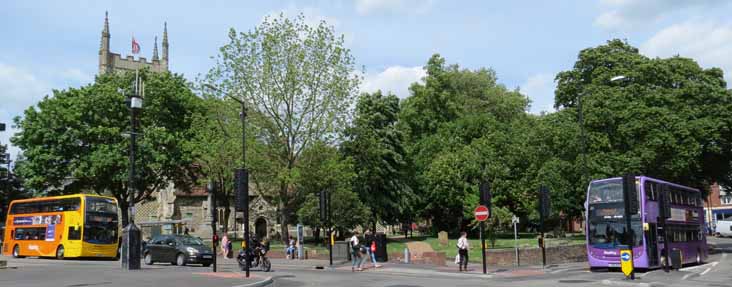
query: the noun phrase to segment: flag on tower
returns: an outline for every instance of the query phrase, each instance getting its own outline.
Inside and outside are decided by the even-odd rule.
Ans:
[[[133,35],[132,40],[132,53],[134,54],[138,54],[140,50],[140,46],[138,42],[135,39]]]

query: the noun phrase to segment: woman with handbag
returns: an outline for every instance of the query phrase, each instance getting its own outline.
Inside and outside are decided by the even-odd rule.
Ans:
[[[349,245],[351,246],[352,268],[352,272],[355,271],[362,271],[361,265],[362,263],[361,249],[361,245],[359,244],[358,235],[358,231],[353,230],[353,236],[351,237],[349,241]]]
[[[467,239],[467,235],[464,231],[460,233],[462,234],[458,240],[457,244],[459,259],[459,270],[460,272],[465,271],[467,271],[468,255],[469,243]]]

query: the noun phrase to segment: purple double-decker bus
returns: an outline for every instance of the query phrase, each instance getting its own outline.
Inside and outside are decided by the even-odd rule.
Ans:
[[[707,259],[708,252],[704,227],[704,214],[701,193],[696,189],[643,176],[637,176],[635,181],[638,192],[640,207],[638,213],[631,216],[631,222],[633,238],[633,246],[634,267],[642,269],[660,268],[665,262],[665,254],[681,253],[681,263],[700,263]],[[618,248],[626,234],[626,222],[624,218],[623,185],[620,177],[592,181],[589,186],[585,204],[586,214],[587,247],[588,261],[591,268],[620,267],[620,253]],[[660,201],[664,196],[668,205],[665,223],[659,216]],[[669,247],[669,253],[663,252]]]

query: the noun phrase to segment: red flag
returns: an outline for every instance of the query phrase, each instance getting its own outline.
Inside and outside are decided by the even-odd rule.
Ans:
[[[134,37],[132,39],[132,53],[134,54],[138,54],[140,50],[140,46],[138,42],[137,43]]]

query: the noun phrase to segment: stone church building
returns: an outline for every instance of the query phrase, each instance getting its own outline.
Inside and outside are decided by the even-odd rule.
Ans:
[[[136,204],[135,213],[136,223],[140,226],[143,232],[143,239],[160,234],[181,234],[187,232],[192,235],[207,239],[212,237],[211,223],[212,219],[210,196],[207,192],[205,186],[195,186],[188,191],[178,188],[171,182],[167,187],[154,194],[152,199]],[[167,23],[164,24],[162,43],[162,58],[159,59],[156,36],[151,63],[144,57],[136,58],[132,55],[127,55],[124,59],[120,53],[113,53],[110,48],[110,41],[111,37],[108,14],[105,13],[104,25],[101,35],[101,43],[99,53],[99,74],[139,70],[147,68],[154,72],[169,72],[169,46],[167,28]],[[278,237],[279,229],[276,208],[263,197],[255,192],[254,186],[250,185],[249,201],[250,205],[249,227],[251,232],[255,233],[259,238],[266,237]],[[218,225],[217,230],[221,236],[222,230],[227,229],[229,238],[243,238],[243,215],[234,211],[234,199],[230,198],[229,214],[225,213],[225,208],[218,207],[216,213]],[[228,222],[227,226],[223,226],[223,222]]]

